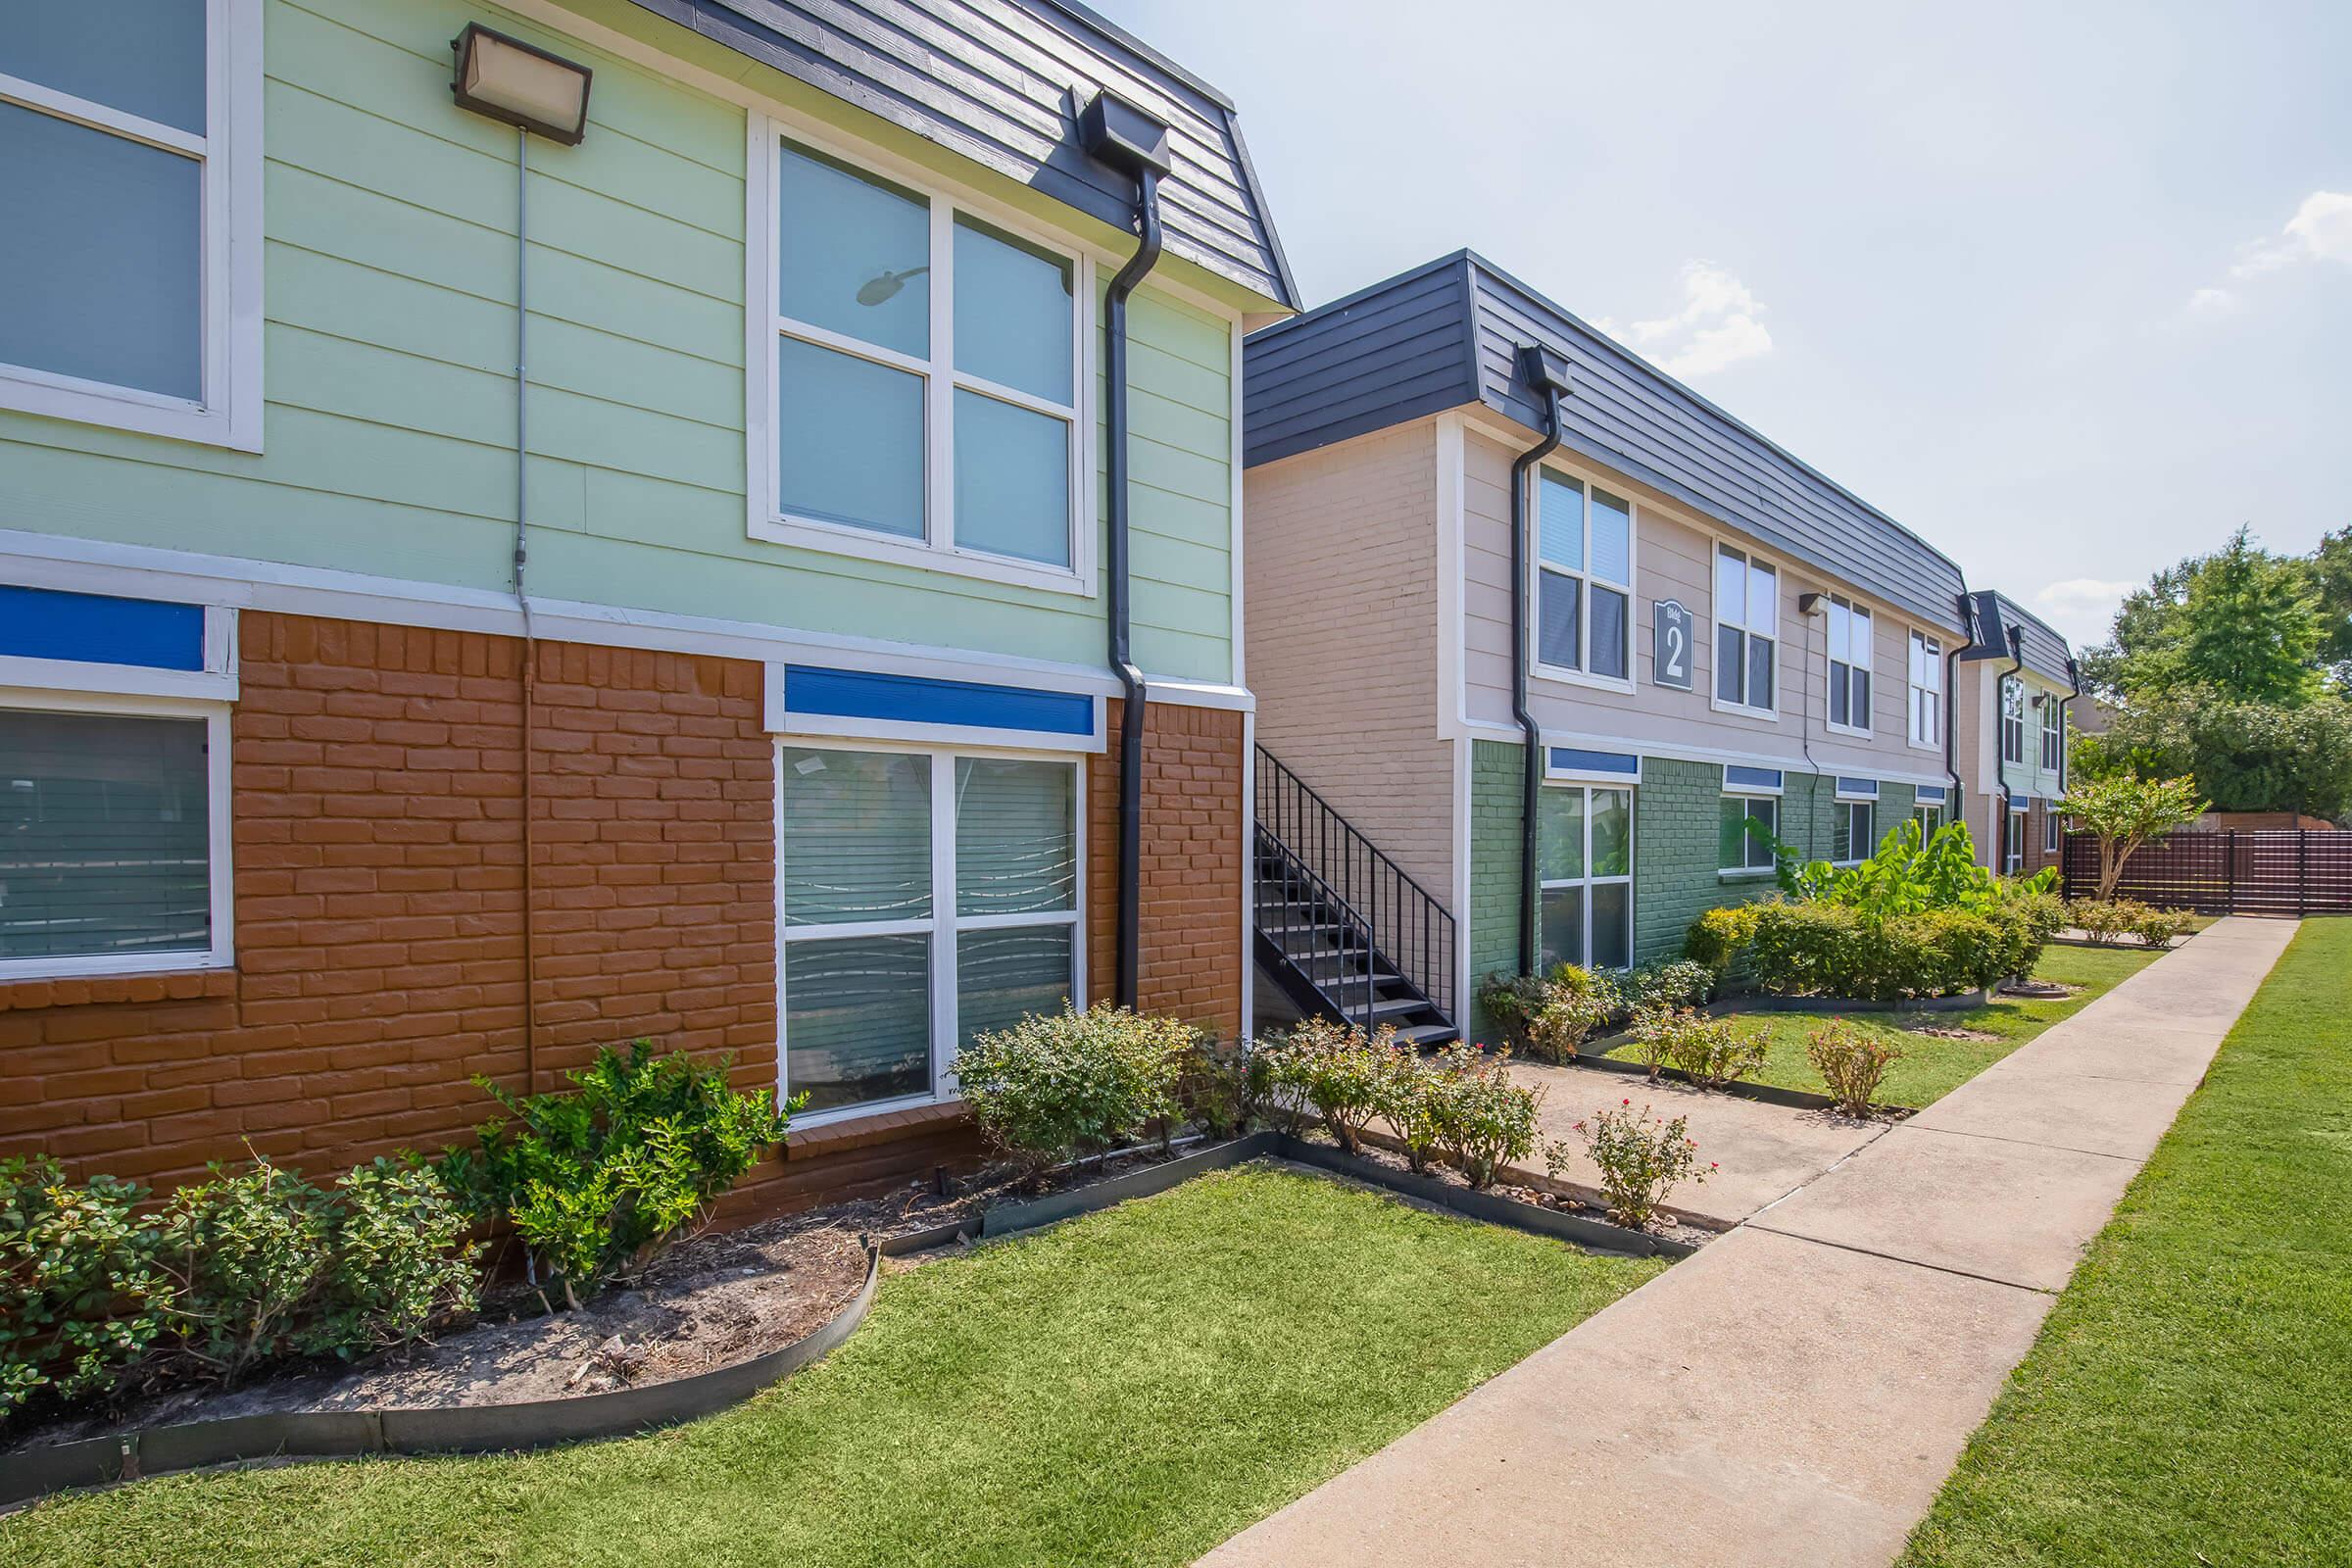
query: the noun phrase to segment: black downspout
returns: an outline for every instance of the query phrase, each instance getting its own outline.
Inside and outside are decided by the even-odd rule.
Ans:
[[[1999,785],[2001,808],[1998,842],[2000,858],[1995,867],[1996,875],[2006,875],[2009,859],[2013,793],[2006,775],[2006,758],[2001,755],[1998,726],[2005,724],[2005,707],[2002,694],[2006,683],[2023,672],[2022,631],[2015,626],[2008,628],[2007,638],[2014,662],[1996,684],[1996,775]]]
[[[1156,202],[1159,172],[1146,165],[1137,171],[1138,249],[1109,282],[1106,299],[1106,473],[1108,493],[1107,547],[1109,661],[1122,686],[1117,909],[1116,1002],[1123,1007],[1138,1007],[1140,993],[1140,846],[1144,740],[1147,695],[1144,677],[1132,659],[1128,480],[1127,299],[1157,261],[1163,239]]]
[[[1538,968],[1539,810],[1544,764],[1541,729],[1528,708],[1530,470],[1561,444],[1561,387],[1554,381],[1544,384],[1544,439],[1515,459],[1511,475],[1512,540],[1511,570],[1513,715],[1525,735],[1522,798],[1522,835],[1520,874],[1519,973],[1534,974]]]
[[[2070,656],[2067,664],[2071,687],[2069,696],[2060,702],[2060,729],[2061,745],[2059,774],[2059,790],[2062,797],[2068,792],[2071,769],[2071,747],[2068,743],[2071,720],[2071,703],[2080,698],[2082,692],[2079,662]]]
[[[1958,597],[1964,640],[1945,655],[1944,724],[1943,750],[1949,792],[1947,820],[1965,822],[1965,794],[1956,761],[1956,730],[1958,704],[1956,669],[1964,649],[1976,645],[1978,626],[1972,598],[1964,590]]]

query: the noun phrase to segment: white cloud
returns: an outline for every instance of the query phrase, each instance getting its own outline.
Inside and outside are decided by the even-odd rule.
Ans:
[[[2241,302],[2237,296],[2228,289],[2217,287],[2202,287],[2193,292],[2187,304],[2187,310],[2191,315],[2210,318],[2231,315],[2241,308]]]
[[[1766,309],[1742,282],[1727,270],[1704,261],[1686,262],[1680,275],[1683,298],[1680,308],[1668,316],[1620,324],[1604,318],[1599,329],[1654,358],[1669,374],[1689,378],[1702,377],[1770,351],[1773,339],[1758,318]]]
[[[2041,616],[2068,638],[2078,650],[2107,640],[2114,615],[2124,597],[2140,584],[2130,581],[2112,581],[2078,577],[2048,584],[2034,594],[2034,605]]]
[[[2230,270],[2230,278],[2243,283],[2311,263],[2331,262],[2352,267],[2352,193],[2323,190],[2308,194],[2278,235],[2242,243]],[[2212,319],[2234,313],[2243,304],[2239,295],[2227,287],[2209,286],[2196,289],[2185,306],[2189,316]]]

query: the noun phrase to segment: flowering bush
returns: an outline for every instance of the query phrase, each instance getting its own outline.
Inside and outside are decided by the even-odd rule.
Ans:
[[[1559,963],[1543,976],[1509,976],[1498,972],[1488,976],[1480,987],[1480,1002],[1503,1032],[1507,1046],[1529,1058],[1557,1063],[1575,1059],[1586,1039],[1622,1010],[1623,1001],[1613,980],[1573,964]]]
[[[1688,1136],[1688,1117],[1677,1116],[1670,1121],[1656,1117],[1646,1105],[1637,1112],[1628,1098],[1617,1107],[1605,1109],[1573,1124],[1587,1155],[1598,1172],[1611,1218],[1629,1227],[1643,1228],[1652,1222],[1669,1192],[1685,1181],[1702,1182],[1718,1168],[1713,1162],[1699,1166],[1695,1143]],[[1555,1142],[1547,1151],[1547,1166],[1556,1178],[1570,1164],[1567,1145]]]
[[[1260,1049],[1267,1061],[1267,1086],[1278,1099],[1312,1106],[1341,1148],[1350,1153],[1360,1152],[1362,1132],[1382,1108],[1398,1054],[1393,1026],[1380,1025],[1371,1033],[1323,1018],[1306,1019]]]
[[[1177,1020],[1102,1004],[1081,1012],[1066,1004],[1060,1014],[1027,1015],[1005,1030],[980,1032],[952,1064],[962,1094],[991,1144],[1023,1165],[1032,1177],[1076,1153],[1112,1147],[1176,1114],[1179,1070],[1198,1046],[1197,1032]]]
[[[1827,1026],[1809,1035],[1808,1058],[1842,1111],[1855,1116],[1867,1116],[1887,1067],[1905,1053],[1886,1036],[1859,1027],[1844,1018],[1833,1018]]]
[[[1429,1062],[1410,1050],[1398,1049],[1384,1075],[1378,1102],[1378,1112],[1395,1133],[1413,1172],[1426,1174],[1442,1145],[1446,1129],[1445,1108],[1446,1098],[1453,1088],[1451,1066],[1445,1058]]]
[[[1722,1088],[1761,1069],[1769,1053],[1768,1036],[1760,1030],[1739,1035],[1730,1019],[1712,1017],[1688,1007],[1660,1006],[1638,1012],[1631,1032],[1641,1048],[1640,1055],[1654,1082],[1661,1065],[1672,1066],[1701,1088]]]
[[[1516,1084],[1508,1075],[1508,1048],[1485,1054],[1474,1045],[1460,1042],[1446,1049],[1433,1076],[1434,1098],[1433,1115],[1437,1139],[1473,1189],[1491,1188],[1502,1165],[1527,1156],[1534,1148],[1541,1094]]]
[[[1268,1062],[1247,1038],[1224,1042],[1201,1035],[1182,1058],[1176,1093],[1183,1111],[1211,1139],[1225,1140],[1245,1132],[1258,1111],[1266,1091]]]

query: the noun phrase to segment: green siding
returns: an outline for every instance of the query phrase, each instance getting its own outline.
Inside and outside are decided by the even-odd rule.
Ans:
[[[1720,821],[1723,770],[1719,764],[1644,757],[1636,806],[1635,908],[1637,961],[1680,957],[1689,924],[1706,909],[1746,901],[1774,890],[1771,876],[1724,876],[1719,869]]]
[[[438,0],[266,0],[264,171],[265,451],[260,457],[0,411],[0,527],[499,590],[509,587],[514,472],[514,133],[451,106],[449,38],[477,19],[592,66],[591,131],[578,149],[534,142],[530,150],[531,552],[533,589],[546,597],[1092,664],[1103,658],[1103,602],[750,540],[744,514],[744,112],[494,7]],[[1148,671],[1221,682],[1231,678],[1231,378],[1228,323],[1147,288],[1131,310],[1136,649]],[[856,134],[877,123],[832,99],[813,106]]]
[[[1490,973],[1518,971],[1519,946],[1523,746],[1480,740],[1473,742],[1471,780],[1471,863],[1468,946],[1472,991],[1468,1011],[1468,1038],[1484,1043],[1498,1043],[1502,1034],[1476,1000],[1476,988]]]

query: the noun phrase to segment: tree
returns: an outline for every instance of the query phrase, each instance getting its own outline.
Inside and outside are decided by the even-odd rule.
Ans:
[[[2185,775],[2193,777],[2216,810],[2288,811],[2340,820],[2352,814],[2352,702],[2329,696],[2299,707],[2234,701],[2205,688],[2184,687],[2166,692],[2144,693],[2117,711],[2106,734],[2079,736],[2070,757],[2070,776],[2082,782],[2122,775],[2155,778]]]
[[[2152,780],[2122,775],[2077,785],[2059,804],[2059,808],[2098,838],[2099,869],[2096,898],[2102,903],[2111,900],[2129,858],[2145,840],[2194,819],[2206,808],[2198,798],[2195,781],[2185,777]]]
[[[2337,694],[2352,698],[2352,524],[2324,535],[2309,564],[2319,604],[2321,634],[2318,658],[2329,668]]]
[[[2115,618],[2110,642],[2083,655],[2085,680],[2113,699],[2192,684],[2211,686],[2232,699],[2298,706],[2320,694],[2319,662],[2323,638],[2321,568],[2319,560],[2279,556],[2259,548],[2242,525],[2220,552],[2185,559],[2126,598]]]

